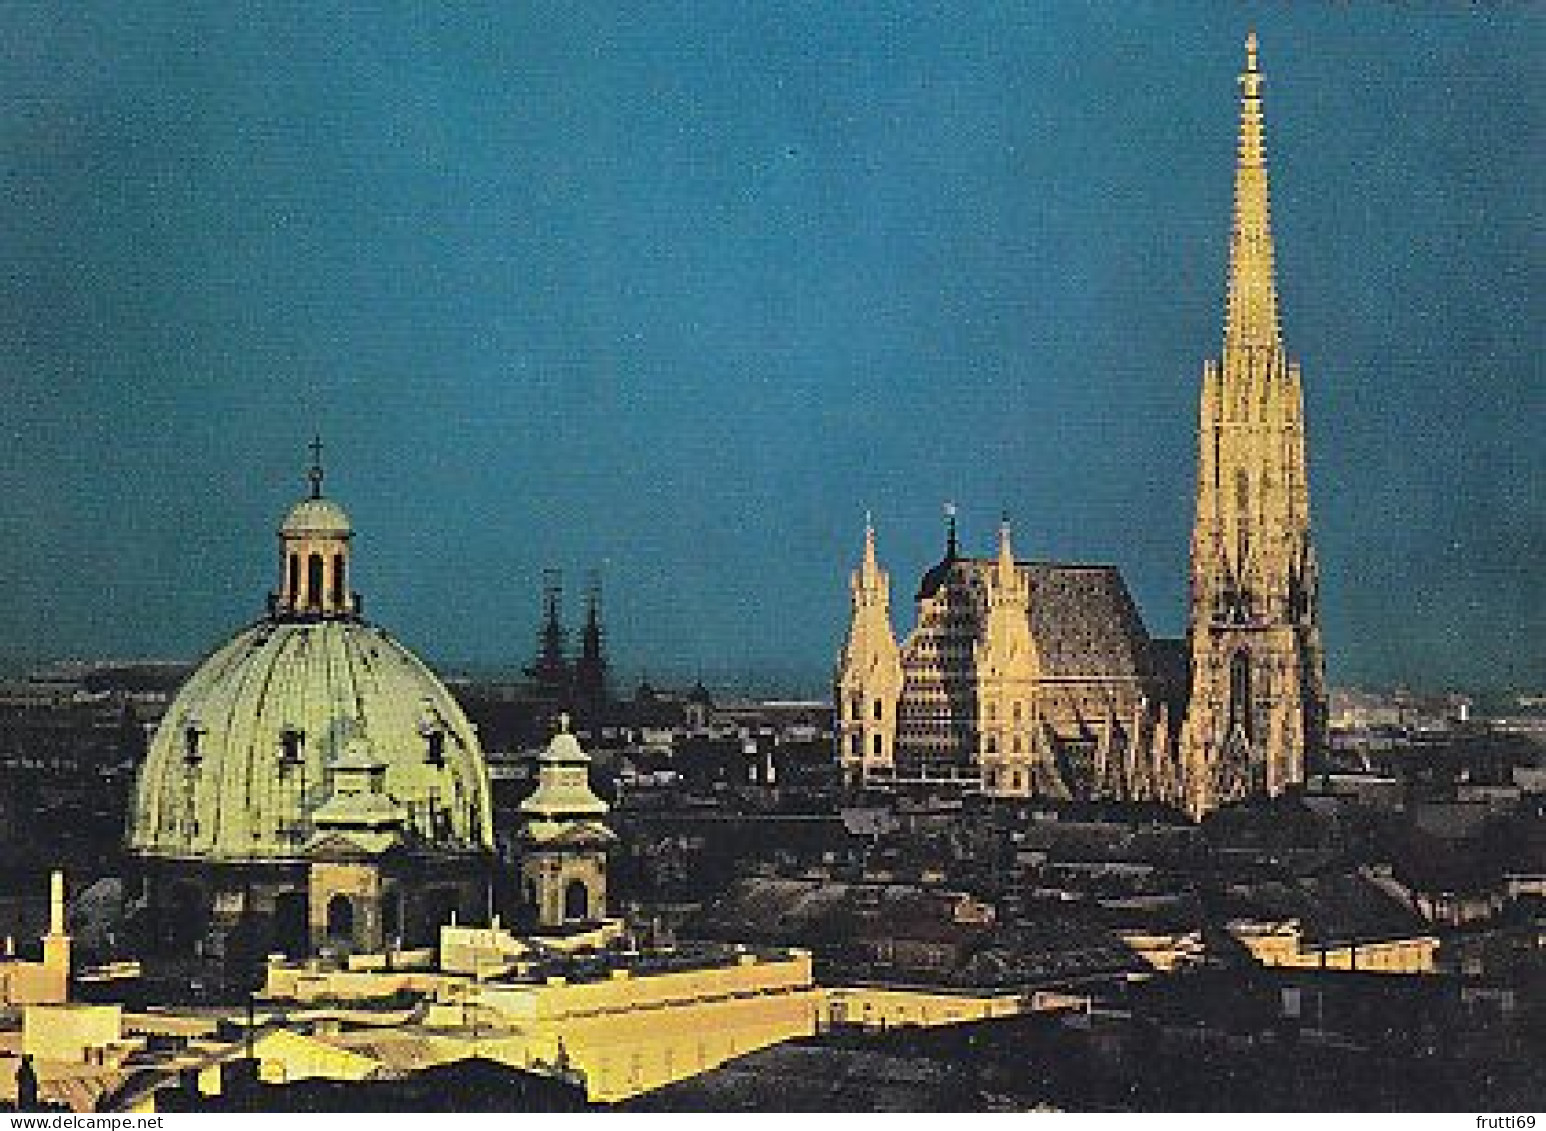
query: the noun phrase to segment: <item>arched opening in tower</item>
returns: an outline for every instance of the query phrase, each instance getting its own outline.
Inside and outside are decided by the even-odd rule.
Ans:
[[[564,917],[566,921],[588,922],[590,915],[590,906],[589,889],[583,881],[576,879],[569,882],[565,889],[564,906]]]
[[[313,608],[320,608],[323,602],[324,586],[324,559],[320,553],[313,553],[308,556],[307,577],[307,604]]]
[[[348,944],[353,943],[355,914],[353,903],[348,896],[340,893],[332,896],[327,904],[326,923],[326,932],[329,942],[336,944]]]

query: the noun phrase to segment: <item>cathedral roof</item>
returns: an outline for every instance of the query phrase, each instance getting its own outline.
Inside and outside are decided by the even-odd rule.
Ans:
[[[1029,613],[1030,627],[1045,678],[1135,678],[1149,675],[1148,634],[1119,570],[1115,566],[1052,562],[1019,562],[1016,567],[1029,583]],[[990,584],[997,564],[994,558],[945,558],[927,572],[920,587],[920,599],[935,597],[953,575],[968,584],[974,579]]]
[[[944,585],[949,577],[953,566],[957,564],[958,559],[947,557],[936,564],[927,571],[921,579],[917,595],[918,601],[935,596]]]
[[[1119,570],[1115,566],[1050,563],[1021,563],[1020,570],[1030,578],[1030,627],[1045,675],[1053,677],[1137,677],[1147,674],[1146,651],[1148,635]]]

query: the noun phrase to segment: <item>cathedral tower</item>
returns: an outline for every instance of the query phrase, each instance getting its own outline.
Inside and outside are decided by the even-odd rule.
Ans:
[[[987,606],[981,637],[974,644],[975,665],[978,677],[977,730],[980,744],[979,755],[984,791],[994,795],[1029,795],[1035,783],[1031,765],[1033,734],[1031,721],[1035,674],[1039,669],[1029,626],[1029,586],[1016,561],[1012,550],[1010,525],[1006,514],[1000,526],[998,552],[985,586]]]
[[[898,705],[903,679],[899,649],[890,623],[889,576],[878,566],[873,525],[867,520],[862,562],[850,579],[852,613],[849,630],[840,656],[835,679],[839,754],[846,781],[859,785],[876,769],[889,769],[894,766]]]
[[[1304,781],[1306,753],[1324,745],[1325,715],[1324,665],[1318,620],[1316,562],[1310,535],[1303,402],[1299,365],[1288,360],[1279,329],[1263,133],[1260,73],[1254,32],[1247,40],[1224,336],[1221,360],[1206,362],[1202,381],[1196,518],[1192,543],[1189,629],[1190,699],[1182,736],[1185,805],[1194,816],[1247,795],[1276,795]]]

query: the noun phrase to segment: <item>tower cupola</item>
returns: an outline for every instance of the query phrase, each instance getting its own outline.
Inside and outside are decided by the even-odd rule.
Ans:
[[[290,509],[279,529],[280,572],[278,588],[270,599],[270,611],[276,617],[305,619],[355,617],[361,613],[359,597],[350,590],[351,574],[350,545],[353,535],[352,525],[341,505],[323,495],[322,444],[319,437],[311,443],[312,463],[307,473],[308,495]]]

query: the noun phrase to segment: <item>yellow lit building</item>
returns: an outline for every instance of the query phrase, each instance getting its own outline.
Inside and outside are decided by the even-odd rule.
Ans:
[[[41,940],[42,953],[40,961],[19,960],[10,952],[0,957],[0,1006],[22,1006],[65,1003],[68,999],[71,968],[71,939],[67,931],[65,916],[65,879],[62,872],[54,871],[50,883],[50,920],[48,933]]]
[[[1318,569],[1310,535],[1304,412],[1299,367],[1288,361],[1279,326],[1255,35],[1247,43],[1222,356],[1205,367],[1201,393],[1196,518],[1192,540],[1189,631],[1183,651],[1149,637],[1119,573],[1114,567],[1017,560],[1005,521],[995,557],[971,558],[960,553],[952,511],[945,555],[920,581],[915,626],[899,643],[891,629],[889,578],[878,562],[874,530],[867,523],[862,561],[851,577],[852,615],[834,675],[836,754],[849,783],[867,787],[950,786],[991,796],[1160,801],[1199,817],[1219,805],[1250,796],[1275,796],[1303,782],[1305,754],[1325,745],[1326,695],[1317,603]]]
[[[1327,702],[1318,603],[1318,565],[1311,538],[1304,407],[1300,368],[1288,359],[1280,328],[1274,264],[1256,36],[1247,40],[1227,302],[1222,356],[1204,368],[1200,418],[1196,519],[1192,541],[1189,633],[1190,689],[1181,742],[1185,809],[1195,816],[1243,796],[1275,796],[1303,783],[1306,754],[1326,747]]]
[[[1246,948],[1255,960],[1266,966],[1325,969],[1395,974],[1434,974],[1440,940],[1435,936],[1415,934],[1406,937],[1316,941],[1307,940],[1298,920],[1274,922],[1236,921],[1228,924],[1229,933]]]

